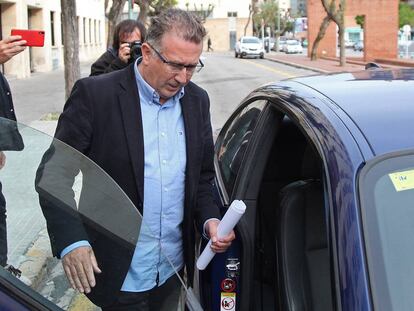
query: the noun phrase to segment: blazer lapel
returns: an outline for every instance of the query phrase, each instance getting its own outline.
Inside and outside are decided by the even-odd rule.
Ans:
[[[133,168],[139,196],[143,203],[144,166],[144,146],[143,135],[142,120],[139,96],[135,78],[134,66],[130,66],[126,68],[126,73],[120,83],[121,88],[118,97],[120,107],[123,120],[123,124],[127,142],[130,157]],[[138,205],[138,208],[142,214],[142,205]]]

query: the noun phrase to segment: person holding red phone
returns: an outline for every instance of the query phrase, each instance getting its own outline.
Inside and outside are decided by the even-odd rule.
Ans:
[[[6,201],[4,196],[2,193],[2,185],[0,180],[0,265],[27,284],[28,286],[30,284],[30,280],[21,275],[21,271],[7,264],[7,239],[6,216]],[[4,119],[16,120],[12,99],[10,87],[7,81],[0,71],[0,123],[3,117],[3,123],[7,123]],[[26,41],[22,40],[21,36],[15,35],[17,36],[10,36],[0,41],[0,65],[6,62],[16,55],[25,50]],[[6,163],[6,157],[1,148],[1,138],[0,141],[0,171]],[[20,150],[21,146],[9,146],[10,150]]]

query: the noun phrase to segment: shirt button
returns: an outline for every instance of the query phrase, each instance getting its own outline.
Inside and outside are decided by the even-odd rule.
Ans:
[[[166,186],[164,189],[165,192],[168,192],[168,188]]]
[[[162,163],[165,164],[168,162],[166,160],[162,160]]]
[[[7,92],[6,95],[10,96],[10,92]]]
[[[165,137],[165,133],[163,132],[162,131],[161,136]]]

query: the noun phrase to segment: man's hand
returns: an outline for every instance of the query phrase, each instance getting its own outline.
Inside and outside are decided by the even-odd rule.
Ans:
[[[130,50],[129,43],[121,43],[118,52],[118,56],[124,63],[128,63],[128,62],[130,58]]]
[[[94,253],[91,247],[87,246],[82,246],[73,250],[67,254],[62,258],[62,263],[67,277],[73,289],[78,289],[82,293],[90,293],[92,287],[94,287],[96,283],[94,273],[102,273],[98,266]]]
[[[4,39],[5,40],[0,40],[0,64],[2,64],[6,62],[10,59],[17,54],[21,52],[26,48],[25,43],[26,45],[26,40],[19,40],[22,38],[19,34],[14,36],[10,36]]]
[[[6,161],[6,157],[4,153],[1,151],[0,152],[0,168],[1,170],[4,166]]]
[[[235,234],[233,230],[225,237],[223,237],[219,239],[217,236],[217,228],[220,221],[215,219],[211,219],[213,220],[208,221],[206,225],[206,232],[210,237],[212,243],[211,244],[211,248],[213,252],[217,253],[221,253],[225,252],[235,238]]]

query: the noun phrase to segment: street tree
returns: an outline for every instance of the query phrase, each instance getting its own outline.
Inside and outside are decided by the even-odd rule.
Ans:
[[[399,28],[403,27],[405,25],[409,25],[414,26],[414,11],[412,7],[407,3],[400,3],[399,6]]]
[[[317,36],[313,44],[311,54],[311,60],[317,60],[317,50],[320,42],[323,38],[330,23],[332,21],[337,24],[338,29],[338,33],[340,49],[340,65],[344,67],[346,63],[345,52],[345,41],[344,37],[345,31],[345,21],[344,14],[346,6],[346,0],[339,0],[338,6],[336,0],[321,0],[324,9],[326,13],[326,15],[322,22]]]
[[[244,28],[244,36],[248,35],[247,34],[247,30],[252,19],[252,16],[256,14],[258,9],[256,3],[258,1],[252,0],[251,4],[249,4],[249,14],[248,19]]]
[[[258,10],[253,16],[253,20],[256,25],[261,25],[264,27],[270,27],[271,31],[270,35],[274,33],[275,33],[275,29],[278,22],[279,14],[278,15],[279,11],[278,5],[275,0],[268,0],[268,1],[260,3]],[[279,33],[277,33],[277,38],[279,35]]]
[[[202,2],[200,5],[201,6],[197,6],[194,2],[193,6],[194,5],[193,9],[191,11],[195,13],[201,20],[204,24],[208,16],[210,16],[214,9],[214,4],[209,3],[206,9],[203,4]],[[187,11],[190,11],[189,4],[188,2],[185,4],[186,6]]]
[[[145,25],[149,16],[154,16],[158,15],[161,11],[163,11],[168,8],[176,6],[178,2],[177,0],[134,0],[134,3],[138,5],[139,7],[139,14],[137,19]]]
[[[107,18],[108,22],[108,29],[107,46],[110,46],[112,43],[112,41],[114,29],[117,24],[120,20],[126,1],[127,0],[112,0],[112,4],[108,12],[107,13],[108,5],[108,0],[105,0],[105,14]]]
[[[65,88],[65,100],[69,97],[71,91],[74,84],[80,77],[79,47],[79,36],[78,23],[72,21],[76,21],[76,0],[61,0],[62,18],[63,35],[64,51],[64,66]]]

